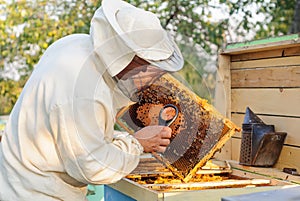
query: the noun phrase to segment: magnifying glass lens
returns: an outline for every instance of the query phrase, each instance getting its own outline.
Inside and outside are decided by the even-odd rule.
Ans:
[[[169,107],[163,108],[163,109],[161,113],[161,119],[165,121],[167,121],[171,120],[175,117],[176,113],[176,110],[172,107],[171,106]]]
[[[170,126],[177,117],[178,115],[178,109],[175,105],[171,104],[168,104],[164,106],[161,110],[159,114],[159,125],[161,125]]]

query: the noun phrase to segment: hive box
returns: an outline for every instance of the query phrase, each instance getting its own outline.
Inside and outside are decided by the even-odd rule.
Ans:
[[[299,105],[300,101],[300,39],[299,34],[278,37],[227,45],[225,49],[220,52],[219,57],[219,73],[218,88],[216,94],[216,108],[238,125],[242,126],[246,108],[249,107],[267,124],[274,125],[277,132],[286,132],[287,136],[278,160],[274,167],[279,170],[281,170],[286,167],[300,169],[300,165],[299,161],[300,155],[300,109]],[[225,145],[221,153],[218,157],[231,160],[238,161],[240,157],[241,133],[236,133]]]

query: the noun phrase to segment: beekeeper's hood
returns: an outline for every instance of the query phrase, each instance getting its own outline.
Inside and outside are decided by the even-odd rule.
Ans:
[[[110,75],[115,76],[125,68],[131,61],[135,55],[164,70],[169,71],[177,71],[181,69],[183,65],[183,59],[179,49],[173,40],[169,35],[162,27],[158,18],[152,13],[135,7],[121,0],[103,0],[102,5],[95,13],[92,19],[91,26],[91,34],[93,41],[95,50],[103,62]]]

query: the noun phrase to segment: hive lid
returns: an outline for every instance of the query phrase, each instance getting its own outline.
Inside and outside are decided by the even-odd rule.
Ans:
[[[170,74],[166,73],[147,88],[137,92],[138,102],[124,108],[117,114],[117,123],[131,134],[145,126],[152,125],[158,125],[158,118],[161,108],[168,104],[174,104],[179,110],[177,119],[170,125],[172,132],[171,142],[164,153],[155,153],[153,154],[159,161],[163,163],[177,176],[186,182],[190,180],[197,171],[200,168],[218,151],[235,132],[241,130],[232,122],[223,116],[211,105],[204,99],[201,98],[194,93]]]

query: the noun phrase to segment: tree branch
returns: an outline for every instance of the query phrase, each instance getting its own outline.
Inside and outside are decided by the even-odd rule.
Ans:
[[[175,10],[166,21],[164,28],[166,28],[173,18],[174,19],[176,17],[179,11],[178,4],[176,0],[175,3]]]
[[[300,0],[297,0],[296,4],[295,5],[294,18],[291,25],[290,29],[290,33],[292,34],[295,33],[299,33],[300,31]]]

